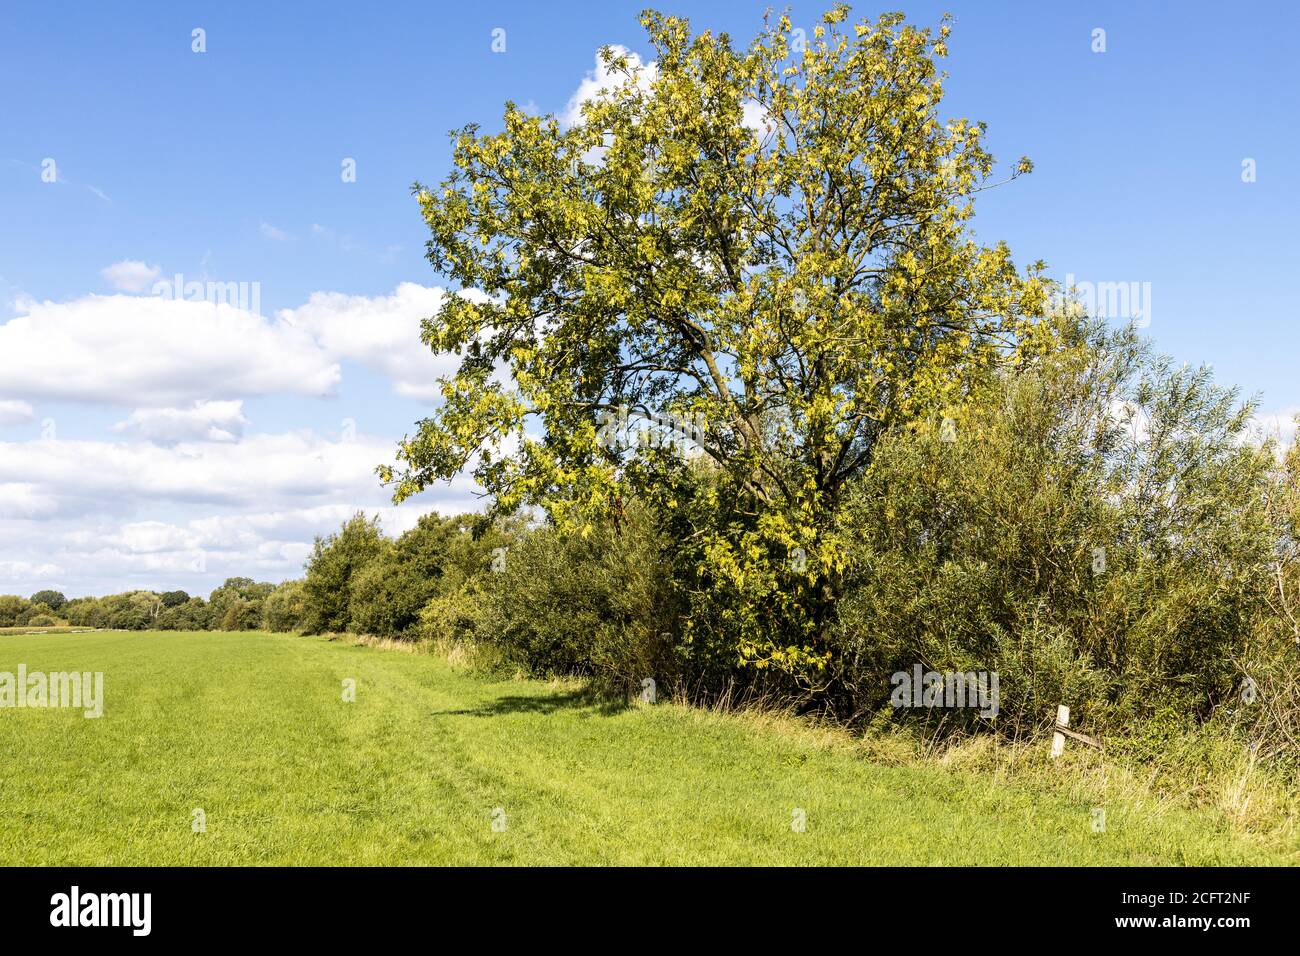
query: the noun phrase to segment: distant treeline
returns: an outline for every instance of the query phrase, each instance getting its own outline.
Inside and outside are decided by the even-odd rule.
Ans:
[[[247,578],[231,578],[205,599],[180,590],[160,592],[141,590],[106,596],[68,599],[60,592],[52,590],[39,591],[28,598],[0,595],[0,627],[28,626],[41,627],[65,624],[81,627],[134,630],[249,630],[260,629],[291,630],[295,625],[272,627],[277,593],[291,591],[296,581],[279,586],[269,583],[259,583]]]
[[[101,597],[68,598],[59,591],[41,590],[28,598],[0,594],[0,627],[61,625],[126,630],[261,630],[310,633],[351,632],[383,636],[415,638],[438,631],[438,606],[430,603],[501,567],[510,544],[520,539],[526,526],[520,521],[488,525],[478,515],[446,518],[434,514],[423,516],[415,527],[394,541],[384,536],[377,521],[359,513],[334,534],[317,540],[305,578],[276,584],[240,577],[231,578],[205,598],[182,591],[133,591]]]

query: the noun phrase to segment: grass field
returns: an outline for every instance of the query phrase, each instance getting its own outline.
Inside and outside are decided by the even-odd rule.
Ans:
[[[990,776],[937,765],[882,765],[851,744],[827,745],[820,734],[665,704],[612,709],[588,702],[571,687],[526,681],[490,681],[434,657],[283,634],[98,633],[0,637],[0,671],[103,671],[104,716],[93,720],[67,709],[0,709],[0,864],[1255,864],[1295,862],[1197,813],[1121,804],[1108,806],[1105,832],[1093,832],[1091,805]],[[356,702],[343,702],[344,679],[356,681]],[[195,809],[204,811],[206,832],[194,832]],[[803,833],[792,828],[796,808],[807,816]]]

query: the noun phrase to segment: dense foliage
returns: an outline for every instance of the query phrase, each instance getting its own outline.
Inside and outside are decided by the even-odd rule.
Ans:
[[[641,18],[655,52],[652,71],[610,49],[602,55],[610,80],[569,123],[507,106],[499,132],[469,126],[453,135],[453,171],[436,187],[416,186],[433,268],[463,289],[423,324],[424,344],[460,367],[443,381],[443,402],[397,450],[401,469],[379,469],[400,500],[469,467],[492,496],[492,516],[538,507],[547,520],[517,545],[498,577],[424,615],[537,671],[583,673],[635,687],[635,669],[692,698],[772,694],[850,721],[889,713],[891,675],[913,668],[1000,676],[1001,713],[921,711],[947,728],[992,726],[1013,735],[1047,721],[1062,702],[1094,724],[1133,723],[1165,712],[1196,720],[1243,703],[1266,670],[1282,697],[1294,686],[1294,464],[1279,470],[1274,447],[1247,434],[1254,408],[1199,369],[1177,368],[1134,337],[1091,321],[1033,267],[1018,271],[1004,245],[980,246],[968,230],[975,194],[996,183],[981,124],[940,116],[949,26],[918,30],[896,13],[851,24],[839,5],[798,45],[788,17],[772,19],[749,47],[650,11]],[[1009,179],[1033,168],[1022,158]]]
[[[423,328],[427,346],[462,359],[456,374],[443,380],[443,402],[398,449],[402,471],[382,470],[399,500],[470,466],[500,513],[540,506],[559,529],[592,530],[624,499],[639,496],[691,511],[691,545],[710,568],[696,589],[722,601],[730,652],[753,667],[820,678],[835,651],[829,643],[845,554],[832,531],[846,494],[890,429],[958,402],[1010,361],[1047,298],[1038,270],[1018,271],[1005,245],[981,246],[967,229],[975,193],[993,184],[995,162],[982,145],[983,125],[939,115],[948,29],[917,29],[896,13],[850,25],[840,5],[822,17],[804,47],[783,15],[744,49],[708,32],[692,36],[687,21],[647,11],[641,18],[655,52],[653,77],[611,49],[601,54],[614,81],[582,106],[580,121],[569,125],[508,105],[500,133],[469,126],[454,137],[454,170],[437,188],[416,187],[435,269],[473,294],[450,296]],[[621,424],[631,414],[651,419],[657,453],[630,458]],[[709,469],[701,482],[675,448],[688,443]],[[788,574],[787,555],[797,548],[805,559],[798,574]],[[718,631],[702,622],[701,642],[718,640]],[[1022,159],[1007,176],[1030,170]]]

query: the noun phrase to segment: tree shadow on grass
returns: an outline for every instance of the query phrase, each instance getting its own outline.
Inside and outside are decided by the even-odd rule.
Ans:
[[[625,700],[588,691],[575,691],[556,695],[531,696],[509,695],[496,698],[474,708],[434,711],[431,716],[460,716],[489,717],[513,714],[540,714],[547,715],[561,711],[575,712],[578,717],[610,716],[628,709],[629,705]]]

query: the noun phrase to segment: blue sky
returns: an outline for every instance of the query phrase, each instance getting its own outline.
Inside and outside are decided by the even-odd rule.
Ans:
[[[312,536],[355,507],[379,508],[386,500],[367,470],[429,408],[417,391],[433,360],[394,355],[421,349],[395,336],[427,302],[413,289],[441,284],[422,257],[424,233],[408,188],[414,179],[436,183],[449,167],[448,131],[471,121],[494,127],[506,98],[545,112],[562,112],[605,44],[619,43],[649,58],[634,4],[243,3],[7,3],[0,25],[0,344],[12,352],[0,390],[0,594],[56,585],[71,594],[166,586],[202,593],[235,572],[275,580],[296,575]],[[1300,255],[1293,224],[1300,207],[1300,136],[1295,121],[1300,16],[1292,4],[978,3],[855,5],[855,15],[897,8],[923,23],[954,12],[946,112],[988,122],[988,146],[1005,164],[1028,154],[1036,172],[982,197],[974,225],[982,241],[1007,240],[1021,263],[1043,258],[1057,279],[1150,283],[1149,334],[1179,361],[1213,363],[1219,379],[1261,394],[1263,411],[1283,416],[1300,405],[1293,279]],[[226,350],[202,340],[187,358],[173,354],[167,326],[137,324],[134,297],[178,273],[188,279],[257,283],[264,316],[291,309],[327,345],[294,368],[242,367],[248,350],[278,347],[221,324]],[[16,343],[39,340],[5,324],[36,316],[44,334],[63,321],[71,341],[120,368],[44,365],[19,375]],[[680,2],[659,7],[745,41],[761,26],[761,3]],[[471,505],[468,487],[432,492],[384,518],[400,530],[423,508]],[[374,313],[394,337],[370,347],[355,340]],[[822,4],[791,6],[792,21],[811,30]],[[124,261],[158,269],[137,275],[102,271]],[[212,486],[232,472],[247,476],[236,490]],[[193,29],[206,31],[206,53],[191,51]],[[355,159],[356,182],[342,182],[342,162]],[[492,52],[493,29],[505,30],[505,53]],[[55,160],[57,182],[41,181],[45,160]],[[1245,159],[1255,160],[1256,182],[1241,181]],[[1105,30],[1105,52],[1093,52],[1095,29]],[[193,336],[216,318],[194,314]],[[315,293],[340,294],[303,311]],[[258,457],[280,463],[257,476]]]

